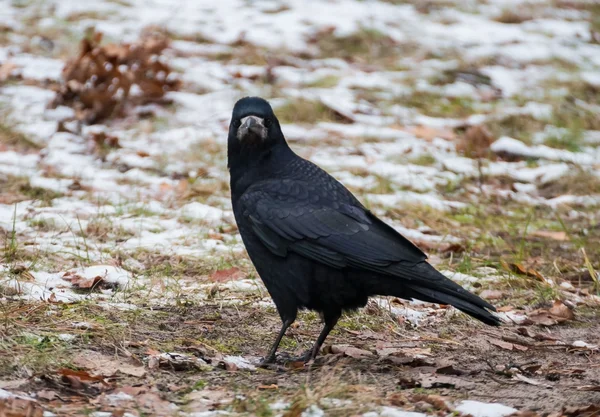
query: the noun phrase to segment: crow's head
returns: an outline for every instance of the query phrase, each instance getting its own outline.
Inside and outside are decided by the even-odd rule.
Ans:
[[[247,149],[263,149],[272,146],[281,141],[283,137],[279,123],[269,103],[265,100],[259,97],[246,97],[241,99],[235,104],[232,115],[229,131],[229,136],[230,146],[239,147],[240,150]]]

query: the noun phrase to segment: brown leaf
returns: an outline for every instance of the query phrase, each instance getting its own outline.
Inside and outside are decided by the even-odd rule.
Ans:
[[[512,343],[503,341],[498,339],[488,339],[488,342],[493,345],[501,348],[507,350],[512,350],[515,348],[514,347]]]
[[[47,390],[42,390],[36,393],[37,398],[43,399],[49,401],[51,401],[58,397],[58,395],[55,391]]]
[[[488,300],[495,300],[503,298],[505,295],[503,291],[497,290],[484,290],[478,295],[482,298]]]
[[[575,317],[573,311],[568,307],[560,300],[555,300],[553,306],[549,310],[550,314],[556,317],[562,318],[565,320],[573,320]]]
[[[268,385],[259,385],[258,388],[260,390],[277,390],[278,388],[279,387],[275,384],[272,384]]]
[[[342,354],[345,356],[351,357],[356,359],[361,358],[369,357],[374,356],[372,352],[354,347],[349,345],[331,345],[331,352],[335,354]]]
[[[135,365],[126,360],[116,359],[112,357],[106,356],[96,352],[87,351],[79,354],[73,359],[73,364],[79,367],[84,368],[90,371],[95,375],[101,375],[105,377],[113,376],[119,373],[136,377],[143,377],[147,373],[143,366]]]
[[[477,126],[472,126],[467,129],[461,141],[457,145],[457,151],[461,152],[464,156],[471,158],[483,158],[487,157],[491,154],[490,149],[491,144],[494,142],[495,138],[485,126],[481,125],[475,125]]]
[[[42,417],[44,414],[44,409],[40,404],[31,398],[17,395],[9,394],[10,395],[0,397],[0,417]]]
[[[510,263],[510,264],[503,260],[501,260],[502,266],[506,269],[517,274],[524,275],[536,278],[540,280],[540,281],[544,281],[543,276],[538,272],[531,268],[527,268],[521,264],[517,263]]]
[[[246,276],[244,273],[236,267],[226,269],[217,271],[209,276],[209,280],[213,282],[225,282],[242,279]]]
[[[539,311],[528,315],[528,321],[534,324],[544,326],[552,326],[558,324],[559,320],[547,312],[543,311]]]
[[[72,382],[77,382],[71,378],[75,378],[81,381],[99,382],[105,385],[109,385],[102,376],[94,376],[85,371],[79,371],[66,368],[58,369],[58,374],[68,378]]]
[[[600,405],[596,404],[591,405],[578,407],[580,406],[564,407],[561,417],[598,417],[600,409]]]
[[[8,61],[1,65],[0,66],[0,83],[4,82],[12,76],[13,72],[17,67],[18,66],[11,61]]]
[[[454,139],[455,135],[452,130],[448,129],[438,129],[426,126],[417,126],[413,128],[405,129],[411,133],[418,138],[424,139],[428,141],[431,141],[436,138],[440,138],[450,140]]]
[[[79,275],[71,271],[67,271],[62,277],[62,279],[70,281],[73,287],[79,289],[89,289],[97,287],[103,279],[101,276],[96,276],[92,278],[86,278]]]
[[[577,387],[577,390],[582,391],[587,391],[600,392],[600,385],[588,385],[584,386],[581,386]]]
[[[531,236],[546,238],[547,238],[559,241],[564,241],[568,240],[568,236],[566,232],[562,231],[552,231],[538,230],[531,233]]]
[[[513,379],[515,379],[526,383],[531,385],[544,387],[547,388],[552,388],[552,385],[546,384],[524,376],[521,374],[517,373],[513,375]]]
[[[465,371],[455,368],[454,365],[449,365],[438,368],[436,371],[437,374],[458,376],[462,375],[466,372]]]
[[[457,389],[466,388],[468,389],[474,387],[474,383],[469,381],[454,377],[450,376],[440,375],[439,376],[435,375],[436,376],[422,376],[420,382],[421,388],[453,388]]]

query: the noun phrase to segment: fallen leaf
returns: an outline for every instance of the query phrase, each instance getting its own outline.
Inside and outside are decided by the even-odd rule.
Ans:
[[[417,402],[422,401],[432,406],[436,409],[434,410],[451,412],[452,411],[448,405],[445,398],[441,396],[432,394],[416,394],[411,396],[411,402]]]
[[[449,140],[453,140],[456,136],[452,130],[448,129],[437,129],[432,127],[424,126],[420,125],[413,128],[405,129],[411,133],[418,138],[424,139],[428,141],[431,141],[436,138],[440,138]]]
[[[159,353],[159,354],[150,356],[148,360],[148,369],[167,368],[177,371],[201,369],[208,364],[203,360],[194,356],[184,354],[175,352],[171,352],[167,353]]]
[[[384,347],[376,349],[376,354],[381,357],[392,356],[398,356],[402,355],[403,357],[403,351],[401,348],[391,347]]]
[[[531,385],[544,387],[547,388],[552,388],[552,386],[535,380],[524,376],[524,375],[518,373],[513,375],[513,379],[520,380],[518,381],[524,382]]]
[[[438,368],[436,371],[437,374],[458,376],[462,375],[466,372],[465,371],[455,368],[454,365],[449,365]]]
[[[230,392],[219,389],[201,389],[203,390],[194,391],[188,394],[185,399],[190,402],[186,407],[192,412],[211,411],[217,409],[232,402],[234,395]]]
[[[4,391],[0,393],[0,417],[43,417],[44,413],[43,407],[35,400],[29,397],[14,394]]]
[[[61,278],[67,281],[70,281],[73,287],[79,289],[89,289],[97,287],[103,279],[101,276],[96,276],[92,278],[86,278],[79,275],[71,271],[67,271]]]
[[[528,321],[533,324],[549,327],[555,325],[564,320],[556,320],[558,319],[547,312],[543,311],[539,311],[529,314],[527,317]]]
[[[270,384],[272,385],[262,385],[258,386],[258,389],[261,390],[277,390],[278,388],[279,387],[275,384]]]
[[[510,263],[510,264],[503,260],[501,260],[502,266],[506,269],[517,274],[524,275],[536,278],[540,280],[540,281],[544,281],[543,276],[538,272],[531,268],[527,268],[521,264],[517,263]]]
[[[568,407],[563,408],[563,411],[561,417],[597,417],[599,413],[600,409],[600,405],[596,404],[592,404],[592,405],[580,407],[576,406]]]
[[[497,339],[488,339],[488,342],[493,345],[501,348],[507,350],[511,350],[511,352],[514,348],[513,344],[509,342],[507,342]]]
[[[588,385],[584,386],[580,386],[576,388],[577,390],[582,391],[587,391],[600,392],[600,385]]]
[[[11,389],[15,390],[28,383],[28,379],[17,379],[15,380],[0,380],[0,389]]]
[[[559,241],[564,241],[568,240],[568,235],[563,231],[551,231],[539,230],[531,233],[531,236],[546,238],[548,238]]]
[[[491,144],[496,140],[486,126],[482,125],[476,125],[468,128],[456,147],[459,152],[465,156],[471,158],[485,158],[491,155],[490,148]]]
[[[369,357],[374,356],[372,352],[354,347],[349,345],[331,345],[331,352],[335,354],[342,354],[345,356],[351,357],[356,359],[361,358]]]
[[[236,267],[231,268],[217,271],[209,276],[209,280],[213,282],[225,282],[242,279],[245,277],[245,274]]]
[[[116,359],[115,358],[103,355],[97,352],[86,351],[77,355],[73,360],[73,364],[79,367],[84,368],[90,371],[95,375],[101,375],[105,377],[110,377],[120,373],[136,377],[143,377],[147,373],[143,366],[135,365],[126,360]]]
[[[40,398],[49,401],[51,401],[58,397],[58,395],[55,391],[47,390],[42,390],[36,393],[37,398]]]
[[[498,290],[484,290],[478,295],[482,298],[488,300],[493,300],[502,299],[505,295],[506,294],[502,291]]]
[[[10,78],[13,74],[13,70],[17,69],[17,65],[11,61],[8,61],[1,65],[0,66],[0,83],[5,81]]]
[[[456,389],[467,388],[472,388],[475,384],[469,381],[464,380],[456,377],[440,375],[441,376],[425,376],[420,379],[420,386],[423,388],[452,388]]]
[[[66,368],[58,369],[58,374],[64,377],[73,377],[83,381],[99,382],[105,385],[109,385],[104,379],[104,377],[91,375],[85,371],[79,371]]]
[[[562,318],[566,320],[573,320],[575,317],[573,311],[568,307],[560,300],[555,300],[553,305],[548,312],[554,316]]]
[[[545,326],[551,326],[571,320],[575,318],[573,311],[560,300],[556,300],[550,309],[541,309],[531,312],[528,316],[528,320],[534,324]]]

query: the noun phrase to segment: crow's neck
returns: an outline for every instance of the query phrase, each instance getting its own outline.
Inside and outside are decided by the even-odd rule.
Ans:
[[[290,149],[288,145],[284,142],[265,150],[249,150],[229,156],[230,183],[232,194],[232,198],[242,195],[245,190],[251,185],[257,182],[281,177],[290,161],[297,157],[295,153]]]

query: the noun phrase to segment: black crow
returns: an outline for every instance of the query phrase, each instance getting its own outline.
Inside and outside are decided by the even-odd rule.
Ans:
[[[238,101],[234,107],[228,135],[228,163],[233,210],[240,233],[250,258],[274,301],[283,323],[281,329],[264,363],[273,362],[279,344],[288,327],[295,321],[299,309],[310,309],[320,313],[324,322],[324,327],[312,349],[305,354],[304,360],[314,359],[328,334],[336,324],[344,310],[352,310],[366,305],[369,296],[386,295],[451,305],[488,325],[500,325],[500,320],[488,310],[495,311],[494,307],[441,274],[426,261],[426,255],[416,246],[365,208],[349,190],[319,167],[295,154],[286,142],[278,120],[268,102],[260,97],[247,97]]]

